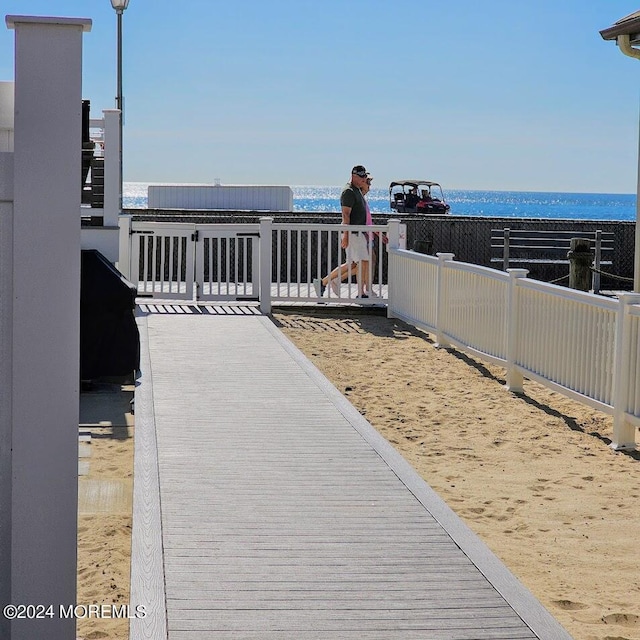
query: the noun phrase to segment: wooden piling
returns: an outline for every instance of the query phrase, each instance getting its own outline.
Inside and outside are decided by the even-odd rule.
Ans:
[[[589,291],[591,287],[592,277],[591,270],[593,259],[590,240],[586,238],[572,238],[570,241],[570,249],[567,255],[569,262],[569,287],[584,291]]]

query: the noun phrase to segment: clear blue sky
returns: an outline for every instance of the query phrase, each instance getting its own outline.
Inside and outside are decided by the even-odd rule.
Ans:
[[[416,177],[438,180],[447,188],[628,193],[636,193],[640,104],[640,61],[623,56],[614,43],[602,40],[599,31],[640,7],[640,0],[241,0],[223,2],[212,0],[132,0],[124,16],[124,91],[125,99],[124,176],[126,181],[213,183],[215,177],[227,184],[340,185],[347,180],[352,164],[365,163],[380,188],[393,179]],[[88,17],[94,21],[92,31],[84,35],[84,97],[91,100],[93,117],[116,104],[116,16],[108,0],[2,0],[3,14]],[[0,80],[12,80],[14,32],[0,26]]]

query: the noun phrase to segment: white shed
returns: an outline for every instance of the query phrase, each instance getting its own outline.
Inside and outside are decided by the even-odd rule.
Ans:
[[[288,186],[232,185],[167,184],[169,185],[149,185],[148,190],[148,208],[156,208],[218,210],[241,210],[279,212],[288,212],[293,211],[293,190]]]

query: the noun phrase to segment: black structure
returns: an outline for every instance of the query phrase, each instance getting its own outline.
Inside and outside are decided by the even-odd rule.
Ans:
[[[104,208],[104,157],[96,152],[96,146],[90,135],[90,100],[82,100],[82,166],[81,201],[83,205],[88,205],[92,208]],[[90,223],[94,226],[102,226],[103,216],[91,216],[95,219]]]
[[[82,100],[82,178],[81,182],[82,194],[82,204],[91,204],[91,192],[84,189],[88,178],[94,151],[94,144],[90,137],[90,100]]]
[[[136,288],[122,276],[108,260],[98,250],[82,250],[81,263],[80,359],[81,380],[86,381],[104,377],[133,375],[139,368],[140,350],[138,329],[135,320],[135,308]]]

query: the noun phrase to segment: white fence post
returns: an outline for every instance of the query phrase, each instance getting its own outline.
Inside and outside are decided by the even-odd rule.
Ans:
[[[388,222],[388,249],[398,249],[402,248],[400,245],[400,220],[396,219],[389,219]]]
[[[613,418],[613,436],[611,446],[614,450],[635,450],[635,426],[628,421],[625,415],[627,407],[628,387],[630,380],[630,369],[631,365],[635,366],[635,362],[638,357],[637,353],[633,354],[633,360],[631,350],[631,336],[629,316],[629,306],[640,303],[640,294],[634,293],[622,293],[619,297],[619,305],[616,326],[615,349],[613,379]]]
[[[446,303],[446,293],[443,280],[447,262],[452,261],[454,257],[454,253],[437,253],[438,263],[437,279],[435,323],[436,325],[436,342],[435,346],[439,348],[445,348],[451,345],[445,337],[443,328],[444,306]]]
[[[132,217],[129,215],[122,215],[118,217],[119,235],[119,245],[118,260],[115,266],[121,274],[128,280],[130,280],[131,252],[132,234]]]
[[[261,312],[267,314],[271,312],[271,284],[272,262],[272,228],[273,218],[269,217],[260,217],[260,237],[259,241],[260,253],[259,295]]]
[[[92,27],[89,19],[6,16],[7,27],[15,30],[15,78],[14,197],[12,231],[12,284],[10,305],[11,325],[2,329],[10,338],[11,378],[0,381],[0,386],[10,388],[10,406],[2,408],[10,417],[12,432],[12,511],[2,514],[2,527],[11,526],[11,549],[3,548],[0,555],[11,554],[11,574],[0,576],[0,581],[10,580],[12,604],[45,604],[55,610],[76,603],[77,553],[80,290],[80,199],[82,67],[82,35]],[[76,637],[76,622],[54,614],[54,618],[31,616],[11,620],[7,634],[7,620],[0,622],[2,640],[30,640],[34,638],[69,640]]]
[[[396,268],[397,261],[389,250],[392,249],[399,249],[400,241],[400,220],[396,219],[389,219],[387,225],[387,250],[389,253],[387,280],[388,284],[387,295],[387,317],[390,318],[394,317],[393,311],[394,305],[393,297],[394,293],[394,287],[393,285],[395,273],[392,271]],[[380,250],[385,245],[380,244]]]
[[[0,382],[0,461],[0,530],[0,560],[0,606],[11,602],[11,568],[12,560],[9,551],[11,547],[12,475],[12,422],[11,407],[13,391],[11,383],[13,364],[13,343],[11,329],[13,319],[13,152],[0,152]],[[0,638],[10,638],[10,622],[5,616],[0,616]]]
[[[517,371],[515,367],[519,348],[519,325],[520,309],[518,291],[518,280],[526,277],[528,273],[528,269],[507,269],[510,278],[507,296],[507,338],[506,361],[506,389],[515,393],[523,393],[523,377],[521,373]]]
[[[121,111],[116,109],[103,110],[104,120],[104,210],[104,226],[116,226],[119,214],[121,214],[120,179],[120,123]]]

